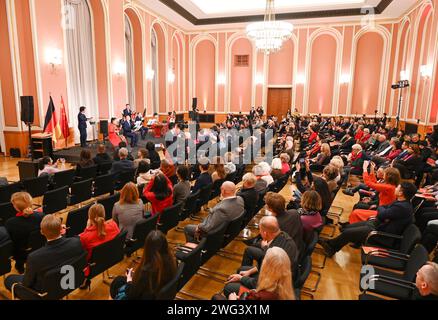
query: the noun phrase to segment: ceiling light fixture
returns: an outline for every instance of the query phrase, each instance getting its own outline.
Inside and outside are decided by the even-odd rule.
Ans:
[[[293,27],[291,23],[280,21],[276,21],[275,12],[274,0],[266,0],[266,10],[263,22],[257,22],[249,24],[246,29],[247,36],[255,42],[256,48],[260,51],[264,51],[268,55],[271,53],[278,51],[282,48],[284,42],[292,37]]]

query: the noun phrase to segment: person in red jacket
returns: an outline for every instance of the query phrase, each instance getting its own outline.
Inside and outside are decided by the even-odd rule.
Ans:
[[[91,259],[92,251],[94,248],[115,238],[120,232],[120,231],[117,225],[113,220],[105,221],[105,209],[103,205],[99,204],[94,204],[96,205],[91,206],[88,212],[88,220],[86,229],[79,236],[82,246],[88,253],[87,260]],[[81,286],[81,290],[89,287],[90,281],[87,279],[85,283]],[[89,270],[85,270],[85,275],[88,276]]]
[[[363,167],[363,178],[366,185],[379,193],[379,201],[378,206],[386,206],[392,204],[396,200],[395,191],[401,180],[400,173],[398,169],[389,167],[385,169],[384,174],[384,183],[378,183],[375,174],[375,164],[371,162],[371,167],[370,174],[368,174],[368,167],[370,163],[369,161],[365,161]],[[355,209],[350,215],[349,222],[350,224],[362,221],[367,221],[368,219],[377,215],[377,210],[373,210]]]
[[[164,209],[173,205],[173,186],[171,181],[162,173],[159,170],[156,175],[152,179],[146,187],[143,192],[143,194],[148,201],[152,203],[152,210],[151,215],[154,216],[161,213]]]

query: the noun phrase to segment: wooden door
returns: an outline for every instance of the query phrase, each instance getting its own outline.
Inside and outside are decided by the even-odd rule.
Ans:
[[[291,108],[292,90],[291,88],[268,88],[268,92],[267,114],[276,116],[280,119],[287,114],[288,110],[292,109]]]

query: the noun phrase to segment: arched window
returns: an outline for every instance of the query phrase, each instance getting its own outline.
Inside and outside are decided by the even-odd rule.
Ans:
[[[131,23],[127,15],[125,13],[125,42],[126,56],[127,82],[128,102],[134,109],[136,105],[135,102],[135,90],[134,55],[133,34],[132,30]]]
[[[77,127],[77,115],[81,106],[87,107],[87,116],[98,120],[99,116],[97,98],[97,90],[94,53],[92,35],[91,12],[86,0],[64,0],[64,4],[68,9],[68,17],[71,27],[65,29],[68,72],[68,82],[69,106],[70,119],[73,119],[74,127]],[[88,135],[89,139],[97,137],[93,133],[93,129],[89,126],[89,130]],[[79,142],[79,135],[75,135],[76,142]]]

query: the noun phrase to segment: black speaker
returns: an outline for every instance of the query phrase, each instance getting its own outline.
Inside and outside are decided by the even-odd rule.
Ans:
[[[194,112],[197,108],[198,100],[198,98],[193,98],[192,109]]]
[[[418,125],[410,123],[406,123],[405,128],[405,134],[414,134],[418,133]]]
[[[34,121],[34,100],[33,96],[21,96],[21,121],[32,124]]]
[[[107,120],[101,120],[99,126],[100,130],[100,134],[103,134],[105,137],[108,136],[108,126],[109,124]]]

